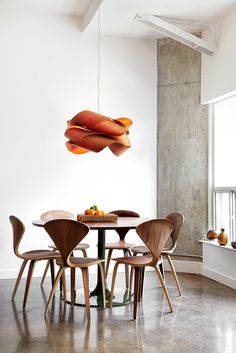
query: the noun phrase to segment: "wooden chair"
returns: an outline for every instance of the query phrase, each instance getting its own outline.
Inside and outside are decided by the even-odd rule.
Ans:
[[[120,238],[118,242],[114,243],[106,243],[104,248],[109,250],[108,253],[106,265],[105,278],[107,278],[109,267],[110,262],[113,250],[122,250],[124,254],[125,258],[127,256],[131,256],[131,254],[130,250],[134,244],[128,243],[124,241],[125,237],[129,230],[128,228],[124,228],[120,229],[117,229],[116,232],[118,233],[119,237]],[[139,214],[133,211],[125,210],[115,210],[108,213],[116,214],[119,217],[140,217]],[[125,265],[125,269],[126,287],[127,289],[129,286],[129,270],[128,265]]]
[[[150,266],[154,268],[158,276],[167,300],[169,305],[170,311],[173,311],[170,299],[163,278],[157,265],[161,255],[161,252],[163,248],[165,243],[173,229],[173,225],[172,221],[165,219],[156,219],[154,220],[147,221],[137,226],[136,231],[149,250],[149,254],[144,256],[135,256],[119,258],[114,259],[116,263],[113,271],[112,282],[110,297],[110,307],[112,307],[112,303],[114,291],[115,282],[117,270],[119,264],[126,264],[131,266],[135,269],[134,302],[133,319],[136,320],[137,308],[137,303],[141,301],[140,292],[141,270],[147,266]]]
[[[173,254],[178,242],[180,231],[181,228],[184,222],[184,215],[180,213],[176,212],[166,215],[166,219],[168,219],[172,221],[174,225],[173,231],[171,233],[172,244],[168,248],[164,248],[160,254],[167,258],[172,273],[180,296],[181,296],[181,291],[180,286],[176,272],[170,255]],[[145,246],[134,246],[131,250],[135,256],[139,254],[146,255],[149,253],[149,249],[144,245]]]
[[[12,300],[14,300],[18,287],[20,281],[26,265],[29,260],[30,262],[27,278],[23,302],[23,309],[25,309],[29,290],[30,285],[32,278],[34,267],[37,261],[44,260],[48,260],[50,265],[51,270],[52,286],[54,282],[54,259],[55,259],[61,256],[57,252],[49,250],[33,250],[25,252],[21,254],[19,253],[18,249],[25,230],[24,224],[15,216],[11,215],[9,218],[12,226],[13,232],[13,247],[15,255],[23,260],[20,270],[18,274],[12,295]]]
[[[41,220],[45,221],[45,222],[50,220],[57,219],[75,219],[74,214],[70,212],[62,210],[52,210],[46,212],[41,215]],[[89,248],[89,245],[85,243],[82,243],[78,245],[74,250],[78,250],[82,251],[84,257],[87,257],[87,253],[86,249]],[[45,267],[45,268],[41,282],[41,285],[43,285],[47,272],[49,268],[50,263],[48,261]],[[49,245],[49,247],[50,248],[52,248],[55,252],[57,249],[55,245],[55,244]]]
[[[50,294],[45,311],[46,316],[58,283],[66,268],[71,268],[74,272],[76,268],[80,268],[82,272],[86,309],[87,320],[90,321],[90,311],[89,288],[89,278],[88,267],[94,265],[98,265],[100,270],[103,294],[103,303],[105,308],[105,296],[104,273],[102,264],[105,260],[96,258],[78,257],[71,256],[72,252],[81,240],[86,236],[89,231],[89,227],[83,223],[74,220],[66,219],[57,219],[46,222],[47,223],[43,226],[55,244],[61,256],[61,257],[55,261],[60,268],[56,276],[55,282]],[[75,289],[74,276],[71,276],[71,303],[74,304],[75,300]],[[64,301],[66,301],[66,297],[64,295]]]

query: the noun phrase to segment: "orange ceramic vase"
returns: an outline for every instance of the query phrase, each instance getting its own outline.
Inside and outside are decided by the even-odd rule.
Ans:
[[[224,230],[222,227],[221,232],[218,237],[218,241],[219,245],[226,245],[228,241],[228,238],[225,232],[225,228]]]
[[[209,230],[207,233],[207,237],[210,241],[211,240],[218,238],[218,235],[215,230]]]

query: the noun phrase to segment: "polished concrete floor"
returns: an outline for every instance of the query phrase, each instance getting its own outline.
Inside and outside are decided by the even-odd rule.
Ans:
[[[166,280],[174,309],[174,313],[169,313],[167,304],[163,297],[163,293],[153,272],[147,272],[146,276],[144,296],[142,302],[138,308],[138,317],[136,321],[132,321],[132,305],[128,305],[111,309],[104,309],[91,308],[91,323],[86,323],[85,308],[63,303],[57,295],[46,320],[43,313],[46,299],[50,289],[50,282],[48,278],[42,290],[40,286],[40,278],[34,278],[32,282],[26,310],[22,311],[22,302],[24,279],[20,285],[15,302],[11,302],[10,296],[14,282],[13,280],[0,280],[0,353],[55,353],[81,353],[85,352],[94,353],[184,353],[236,353],[236,291],[226,287],[218,283],[199,275],[179,274],[183,294],[180,298],[169,274]],[[123,284],[123,273],[119,280],[118,286]]]

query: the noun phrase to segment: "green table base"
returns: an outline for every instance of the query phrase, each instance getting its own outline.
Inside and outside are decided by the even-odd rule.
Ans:
[[[128,289],[122,289],[118,288],[115,290],[115,294],[113,299],[113,303],[112,305],[113,307],[127,305],[132,303],[133,301],[133,296]],[[75,305],[80,306],[85,306],[84,292],[83,288],[76,289]],[[94,295],[90,297],[90,306],[92,307],[103,308],[102,297],[101,295],[98,296]],[[106,307],[109,307],[109,298],[107,298],[106,305]],[[66,297],[70,298],[70,292],[68,292]],[[71,303],[68,299],[66,302],[70,304],[72,304]]]

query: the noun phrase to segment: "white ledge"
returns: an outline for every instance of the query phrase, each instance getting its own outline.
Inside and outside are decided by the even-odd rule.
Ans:
[[[212,240],[202,239],[198,241],[202,243],[203,256],[203,260],[202,273],[203,275],[221,283],[234,289],[236,289],[236,281],[235,264],[236,256],[235,258],[236,253],[234,253],[236,249],[233,249],[231,245],[227,245],[223,246],[219,245],[217,240]]]
[[[217,240],[208,240],[203,239],[199,240],[199,242],[209,245],[219,247],[217,248],[221,248],[232,251],[236,251],[236,249],[235,249],[230,245],[219,245],[219,244]]]

